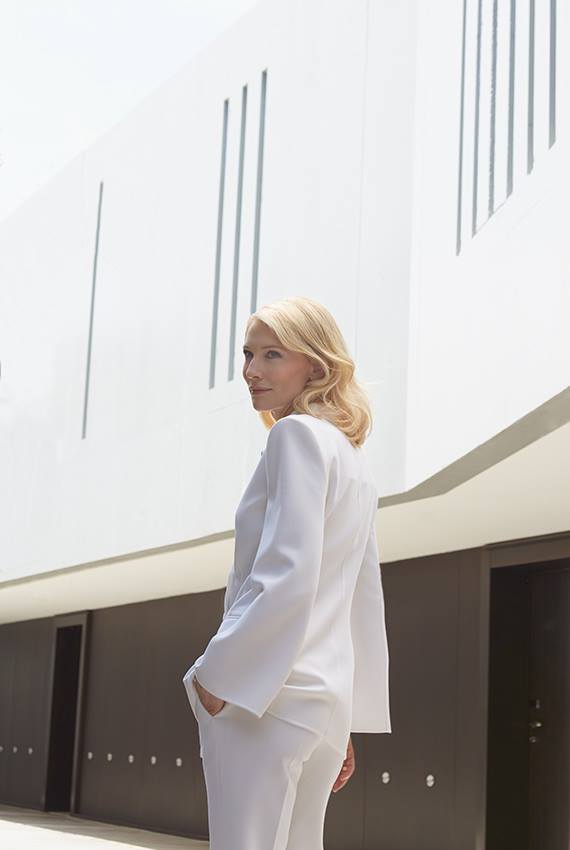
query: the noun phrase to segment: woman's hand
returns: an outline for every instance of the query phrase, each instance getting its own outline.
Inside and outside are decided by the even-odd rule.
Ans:
[[[226,703],[226,701],[212,694],[200,684],[195,675],[193,678],[193,684],[198,694],[198,698],[207,712],[213,716],[220,712]]]
[[[335,793],[343,787],[354,772],[355,768],[355,757],[351,738],[349,738],[346,757],[340,772],[332,788]]]

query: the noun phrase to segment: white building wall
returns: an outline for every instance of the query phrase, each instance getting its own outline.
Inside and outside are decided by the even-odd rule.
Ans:
[[[527,174],[529,39],[529,2],[517,3],[514,81],[513,190],[507,198],[506,183],[507,108],[504,79],[510,65],[504,29],[509,27],[508,2],[499,1],[497,26],[496,203],[494,214],[488,215],[490,120],[482,120],[490,108],[489,93],[482,87],[491,81],[493,3],[482,3],[481,67],[477,231],[472,237],[474,130],[478,2],[467,0],[464,155],[461,251],[456,253],[463,4],[445,0],[437,17],[427,4],[420,4],[418,49],[411,290],[406,479],[410,487],[447,465],[567,387],[570,382],[570,338],[566,330],[570,313],[568,215],[567,211],[570,182],[570,114],[567,86],[569,78],[570,8],[567,3],[557,3],[556,141],[549,147],[549,0],[536,0],[534,75],[534,168]]]
[[[359,299],[359,276],[374,277],[359,263],[365,82],[369,7],[366,2],[279,3],[271,0],[260,5],[57,176],[0,228],[2,457],[6,474],[2,490],[1,577],[9,579],[214,534],[233,527],[233,511],[266,438],[241,377],[243,327],[250,312],[261,74],[268,69],[257,306],[287,294],[306,294],[326,302],[355,352],[359,316],[366,302]],[[228,369],[242,86],[248,85],[234,379],[228,380]],[[229,105],[215,384],[209,389],[209,377],[223,107],[226,97]],[[99,182],[103,183],[85,439],[82,431]],[[366,358],[359,356],[359,374],[364,381],[382,380],[381,360],[369,341]],[[385,422],[377,429],[402,459],[404,431]],[[403,487],[402,463],[390,468],[391,487]],[[404,341],[408,315],[401,308],[389,323],[399,322]],[[400,381],[394,396],[403,405],[404,388]]]
[[[216,534],[232,528],[234,507],[267,439],[241,376],[243,329],[251,304],[261,74],[268,69],[257,306],[286,295],[303,294],[323,301],[336,317],[358,364],[358,376],[369,384],[377,415],[369,449],[381,495],[402,491],[479,443],[568,383],[567,297],[561,215],[568,170],[567,107],[559,96],[558,140],[548,154],[538,151],[535,170],[457,256],[455,250],[462,19],[460,5],[446,1],[447,27],[438,29],[426,6],[375,0],[322,0],[309,3],[265,0],[96,144],[72,162],[0,227],[0,364],[1,486],[0,579],[12,579]],[[210,355],[223,104],[228,97],[229,109],[215,386],[209,387]],[[248,85],[234,379],[228,380],[228,369],[242,87]],[[94,308],[86,435],[82,437],[93,261],[100,180],[104,183]],[[559,18],[560,46],[568,42],[565,12]],[[568,69],[559,47],[561,85]]]

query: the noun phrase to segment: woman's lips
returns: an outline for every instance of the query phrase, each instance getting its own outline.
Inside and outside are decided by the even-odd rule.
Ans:
[[[271,390],[269,389],[271,388],[254,389],[253,387],[250,391],[252,395],[260,393]]]

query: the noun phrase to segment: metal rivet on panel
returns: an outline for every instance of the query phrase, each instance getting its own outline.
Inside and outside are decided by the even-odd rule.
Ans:
[[[157,757],[153,755],[153,756],[150,757],[150,762],[152,765],[156,764],[157,760]]]
[[[33,748],[29,746],[27,751],[30,756],[33,752]]]
[[[88,760],[92,760],[93,758],[93,753],[92,751],[88,751],[87,756]]]
[[[133,754],[129,754],[128,757],[128,761],[129,763],[133,763],[134,761],[134,756]]]
[[[426,777],[426,784],[428,787],[432,787],[435,783],[435,779],[434,775],[430,774],[429,773]]]
[[[112,753],[107,753],[107,761],[112,761],[113,755],[112,757]]]
[[[384,771],[381,775],[381,779],[384,784],[386,784],[390,782],[391,776],[390,778],[390,774],[388,771]]]
[[[16,746],[15,744],[12,748],[12,749],[15,754],[18,750],[17,744]]]
[[[178,757],[176,759],[176,765],[177,767],[181,767],[182,765],[182,758]]]

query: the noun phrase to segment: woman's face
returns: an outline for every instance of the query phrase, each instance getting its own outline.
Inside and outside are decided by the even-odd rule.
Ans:
[[[291,402],[304,388],[308,380],[323,372],[303,354],[283,348],[272,330],[258,319],[253,319],[244,342],[244,361],[242,374],[248,385],[253,405],[256,410],[270,410],[277,420],[288,413]],[[250,389],[263,388],[264,392],[252,393]]]

